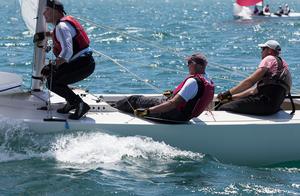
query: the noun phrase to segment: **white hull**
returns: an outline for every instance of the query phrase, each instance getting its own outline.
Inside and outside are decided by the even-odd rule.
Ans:
[[[293,12],[288,15],[283,15],[279,16],[273,13],[272,13],[269,15],[254,15],[251,17],[256,18],[300,18],[300,13],[296,12]]]
[[[49,112],[37,109],[45,105],[47,94],[42,92],[35,95],[29,93],[21,92],[0,96],[0,116],[18,121],[27,126],[29,130],[42,134],[46,133],[67,132],[78,130],[89,131],[100,131],[121,136],[145,136],[150,137],[157,141],[162,141],[170,145],[180,149],[203,153],[211,155],[222,162],[243,165],[267,165],[282,162],[300,160],[300,144],[299,140],[300,136],[300,113],[298,112],[293,116],[289,115],[289,111],[282,111],[274,115],[263,117],[259,116],[241,115],[220,111],[205,112],[198,117],[193,119],[188,124],[162,124],[139,118],[129,114],[122,113],[109,106],[105,101],[116,101],[125,95],[102,95],[103,101],[96,104],[95,96],[88,94],[82,98],[94,108],[86,116],[80,120],[71,120],[67,119],[67,115],[59,114],[55,112],[58,107],[62,107],[64,101],[58,96],[53,93],[51,97],[52,107],[52,114],[54,118],[65,120],[66,121],[45,121],[49,116]],[[80,94],[83,91],[76,91]]]

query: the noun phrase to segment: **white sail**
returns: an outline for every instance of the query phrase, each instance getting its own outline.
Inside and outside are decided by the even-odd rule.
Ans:
[[[22,17],[27,27],[31,34],[33,34],[35,33],[36,25],[37,18],[38,6],[39,1],[37,0],[19,0],[19,4],[20,3]]]
[[[247,20],[247,19],[251,19],[251,15],[252,13],[250,9],[251,8],[249,8],[245,6],[240,6],[239,4],[235,3],[234,2],[233,9],[233,13],[235,18]]]
[[[262,8],[263,4],[263,1],[259,2],[255,5],[257,6],[261,6]]]

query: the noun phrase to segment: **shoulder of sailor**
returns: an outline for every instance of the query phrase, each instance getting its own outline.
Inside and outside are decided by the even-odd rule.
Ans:
[[[70,29],[74,28],[69,22],[65,21],[61,21],[56,25],[56,29],[66,30],[70,30]]]
[[[190,78],[186,80],[184,87],[195,86],[196,85],[197,87],[197,82],[195,78]]]
[[[272,65],[277,63],[277,61],[275,57],[271,55],[269,55],[267,56],[261,60],[260,65],[259,63],[259,67],[268,67],[272,66]]]

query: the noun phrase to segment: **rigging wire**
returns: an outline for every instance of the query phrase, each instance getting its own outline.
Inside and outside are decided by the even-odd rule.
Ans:
[[[115,32],[121,35],[126,36],[138,42],[161,50],[167,52],[169,52],[176,55],[176,56],[180,58],[184,58],[188,56],[187,54],[184,54],[180,52],[180,51],[176,49],[163,46],[160,45],[149,40],[144,39],[133,36],[128,33],[121,31],[116,28],[111,27],[106,25],[101,25],[103,24],[96,23],[89,19],[74,15],[80,20],[86,23],[87,23],[91,24],[99,28]],[[211,66],[226,72],[235,73],[240,76],[247,77],[247,74],[243,72],[230,68],[229,68],[213,62],[209,62],[209,63]]]
[[[124,69],[129,73],[139,80],[143,82],[150,87],[160,93],[161,91],[162,90],[157,87],[151,84],[150,83],[139,76],[131,71],[123,65],[121,64],[115,59],[101,52],[94,49],[92,49],[93,51],[94,52],[110,60],[117,65]]]
[[[174,69],[162,67],[161,67],[158,66],[154,68],[166,71],[179,73],[186,74],[187,76],[188,72],[188,71],[181,70],[177,69]],[[223,80],[236,83],[239,83],[240,81],[227,78],[223,77],[211,76],[212,79],[216,79]],[[127,63],[131,63],[132,64],[136,62],[125,61],[123,60],[118,60],[119,62],[122,61]],[[150,66],[146,66],[144,67],[148,67]],[[229,70],[225,70],[223,71],[227,71]],[[230,73],[232,73],[231,71]]]
[[[86,18],[81,17],[76,15],[77,19],[82,21],[93,25],[99,28],[115,32],[123,36],[126,36],[140,43],[151,46],[155,48],[157,48],[163,51],[172,53],[181,58],[184,58],[189,55],[187,55],[180,53],[180,51],[176,49],[162,46],[158,44],[154,43],[149,40],[144,39],[133,36],[125,32],[119,30],[110,26],[100,24]],[[210,66],[222,71],[228,72],[242,77],[244,78],[248,77],[249,73],[247,73],[231,68],[213,62],[209,62]],[[124,66],[120,64],[117,60],[94,49],[93,50],[94,52],[99,54],[109,59],[133,75],[141,81],[145,82],[147,85],[156,90],[160,92],[159,88],[155,86],[144,80],[137,75],[132,72]],[[239,81],[223,78],[221,78],[213,77],[222,80],[230,81],[238,83]],[[296,91],[296,93],[300,93],[300,90],[293,87],[294,91]]]
[[[151,84],[145,80],[140,77],[136,74],[131,71],[123,65],[116,59],[101,52],[92,48],[93,52],[94,52],[100,56],[102,56],[108,59],[114,63],[119,66],[123,69],[124,69],[129,73],[140,81],[144,82],[146,84],[152,89],[156,90],[159,93],[163,92],[161,91],[163,90]],[[180,73],[187,74],[189,74],[185,71],[179,70],[167,68],[159,67],[155,67],[158,69],[164,70],[167,71]],[[237,83],[241,82],[240,81],[227,78],[218,77],[214,76],[210,77],[213,79],[225,80],[226,81]],[[84,89],[87,90],[90,85],[91,84],[92,84],[95,79],[94,77]],[[123,61],[126,62],[128,63],[128,61]]]

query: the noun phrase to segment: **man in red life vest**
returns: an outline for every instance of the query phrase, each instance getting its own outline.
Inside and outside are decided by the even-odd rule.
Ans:
[[[85,102],[68,87],[68,85],[82,80],[93,73],[95,66],[94,60],[92,56],[92,52],[89,46],[90,41],[86,33],[80,23],[71,16],[65,16],[63,4],[56,0],[48,0],[45,10],[43,14],[47,23],[53,24],[54,28],[52,32],[46,32],[46,36],[51,36],[53,41],[53,52],[56,58],[52,64],[47,65],[42,69],[41,74],[47,77],[47,86],[52,91],[66,99],[67,103],[64,107],[57,110],[57,112],[66,114],[75,109],[74,113],[69,115],[69,119],[80,119],[91,108]]]
[[[133,113],[140,117],[145,117],[149,119],[164,121],[168,122],[184,122],[189,120],[194,117],[196,117],[202,113],[213,99],[214,91],[214,86],[212,82],[204,77],[205,73],[205,69],[207,65],[207,61],[205,56],[201,53],[197,53],[187,58],[189,72],[189,76],[184,79],[178,86],[174,91],[168,91],[169,94],[172,94],[167,98],[165,97],[161,99],[134,95],[119,101],[116,104],[116,108],[122,111]]]

